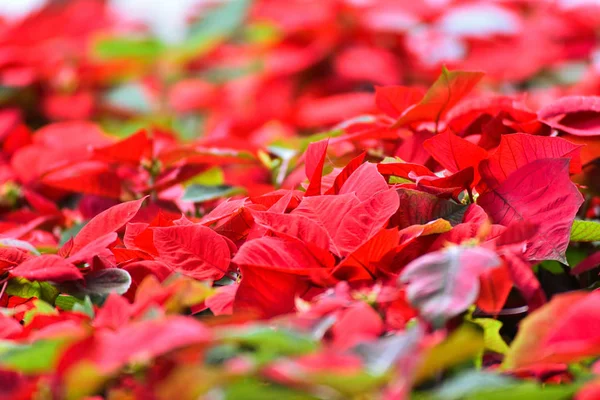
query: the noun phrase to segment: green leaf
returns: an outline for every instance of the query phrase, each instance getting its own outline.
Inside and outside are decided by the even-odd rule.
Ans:
[[[94,55],[103,60],[107,60],[123,58],[146,59],[150,59],[155,58],[161,54],[165,48],[163,44],[154,38],[117,37],[99,39],[95,44],[92,51]]]
[[[193,54],[197,56],[200,53],[208,51],[234,33],[243,23],[251,3],[249,0],[232,0],[225,3],[224,5],[205,15],[197,22],[191,26],[189,36],[183,45],[182,51],[186,54]]]
[[[84,301],[82,302],[77,302],[73,305],[72,310],[76,312],[80,312],[87,315],[88,316],[92,319],[95,317],[95,313],[93,305],[91,300],[89,296],[86,296]]]
[[[67,341],[64,339],[40,340],[27,345],[16,345],[11,342],[0,342],[0,366],[6,369],[18,371],[27,374],[33,374],[53,371],[56,364],[57,359],[60,354],[62,349]]]
[[[72,227],[61,232],[59,245],[62,246],[69,240],[77,235],[82,228],[87,224],[87,220],[86,222],[78,223],[72,226]]]
[[[502,326],[502,322],[494,319],[488,318],[476,318],[471,321],[482,328],[484,332],[484,343],[485,349],[501,354],[505,354],[508,350],[508,346],[500,334],[500,330]]]
[[[289,356],[306,354],[315,351],[319,345],[313,339],[308,336],[292,331],[280,329],[272,329],[268,327],[257,326],[241,330],[233,331],[224,331],[222,334],[223,341],[227,343],[236,343],[246,349],[251,349],[255,351],[258,361],[267,361],[281,355]]]
[[[188,185],[195,184],[208,186],[212,186],[223,185],[225,181],[224,174],[222,168],[218,167],[213,167],[192,178],[185,183]]]
[[[570,240],[576,242],[593,242],[600,241],[600,222],[596,221],[582,220],[574,220],[571,230]]]
[[[238,188],[227,185],[219,185],[213,186],[196,184],[192,184],[186,188],[185,192],[182,198],[183,201],[202,202],[219,199],[224,197],[228,197],[245,192],[242,188]]]
[[[472,370],[461,374],[444,383],[435,393],[433,397],[440,400],[460,400],[466,398],[471,394],[475,393],[482,390],[486,390],[490,391],[495,389],[504,388],[510,385],[514,385],[516,381],[511,378],[497,374]]]
[[[283,399],[290,400],[308,400],[317,399],[317,398],[302,392],[293,390],[285,387],[248,378],[249,379],[243,379],[230,384],[227,384],[224,391],[224,400],[231,400],[242,399],[247,400],[279,400]]]
[[[55,302],[55,306],[65,311],[71,311],[76,304],[83,304],[83,301],[73,296],[68,295],[64,294],[60,294],[56,299]]]
[[[110,90],[106,96],[106,102],[115,107],[125,109],[131,112],[143,114],[151,112],[151,104],[141,84],[135,82],[122,85]]]
[[[48,282],[31,282],[23,278],[14,278],[9,281],[6,290],[7,294],[27,299],[34,297],[42,300],[51,304],[53,304],[60,291]]]

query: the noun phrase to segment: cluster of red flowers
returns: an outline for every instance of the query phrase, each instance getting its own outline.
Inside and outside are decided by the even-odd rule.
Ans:
[[[596,65],[600,11],[589,1],[532,2],[339,0],[233,0],[200,8],[183,43],[167,44],[123,20],[102,0],[55,2],[20,21],[0,21],[0,271],[0,399],[281,399],[380,399],[575,398],[582,400],[600,398],[600,314],[596,316],[600,234],[600,96],[600,65]]]

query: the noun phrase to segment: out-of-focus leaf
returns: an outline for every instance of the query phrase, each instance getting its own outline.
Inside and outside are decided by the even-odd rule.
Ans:
[[[434,376],[438,372],[472,359],[483,350],[485,345],[483,332],[470,325],[465,324],[455,331],[444,341],[431,349],[427,352],[423,361],[417,371],[415,377],[415,382],[422,382]]]
[[[491,351],[501,354],[505,354],[508,350],[508,346],[500,334],[500,330],[502,326],[502,322],[501,321],[489,318],[476,318],[471,321],[482,328],[484,333],[484,339],[485,349]]]
[[[62,294],[61,294],[56,298],[55,302],[55,306],[62,310],[69,311],[73,310],[74,306],[77,304],[83,304],[83,301],[73,296]]]
[[[439,400],[460,400],[468,398],[473,394],[482,391],[492,391],[512,386],[517,382],[513,379],[502,375],[487,372],[471,370],[463,373],[447,381],[438,389],[434,392],[433,397]]]
[[[89,296],[86,296],[84,301],[82,302],[76,302],[73,306],[71,311],[75,311],[80,312],[87,315],[88,316],[92,319],[94,318],[95,314],[94,308],[91,300]]]
[[[33,319],[37,315],[55,315],[59,312],[52,306],[44,301],[40,300],[34,300],[34,308],[27,311],[24,315],[23,320],[25,325],[29,324]]]
[[[129,288],[131,284],[131,277],[127,271],[119,268],[112,268],[90,272],[85,277],[85,286],[78,286],[84,294],[95,295],[107,295],[111,293],[124,294]]]
[[[248,378],[226,385],[224,392],[224,400],[235,400],[239,399],[250,400],[279,400],[283,399],[290,400],[315,400],[318,398],[302,392],[290,389],[285,387]]]
[[[7,342],[5,347],[0,341],[0,366],[5,369],[12,370],[17,370],[27,374],[32,374],[50,372],[55,366],[58,357],[65,343],[65,339],[55,339],[51,340],[39,340],[27,345],[17,345]]]
[[[5,247],[13,247],[28,251],[34,254],[39,256],[40,252],[32,245],[28,242],[16,239],[6,238],[0,238],[0,247],[4,246]]]
[[[126,110],[127,111],[142,114],[151,112],[151,104],[146,93],[144,91],[143,87],[138,83],[128,83],[110,90],[106,96],[107,103],[117,108]]]
[[[47,302],[53,305],[60,291],[51,284],[47,282],[31,282],[24,278],[14,278],[9,281],[6,290],[7,294],[16,296],[27,299],[34,297]]]
[[[591,221],[575,220],[573,224],[571,229],[570,240],[576,242],[593,242],[600,241],[600,222],[596,221]]]
[[[181,200],[197,203],[214,200],[226,197],[230,197],[244,192],[244,189],[228,185],[215,185],[213,186],[197,184],[192,184],[186,188],[185,192]]]
[[[183,52],[194,52],[195,57],[207,51],[234,33],[241,25],[245,18],[251,3],[249,0],[230,0],[220,7],[202,16],[199,21],[192,25],[189,32],[189,36],[183,44]]]
[[[149,59],[157,57],[164,49],[163,44],[154,38],[117,37],[110,37],[100,39],[95,43],[92,51],[94,55],[103,60],[107,60],[123,58],[132,59]]]
[[[600,354],[600,331],[596,327],[600,325],[600,315],[597,305],[600,293],[596,291],[588,293],[581,291],[576,291],[554,296],[551,301],[527,316],[520,324],[518,333],[504,359],[503,366],[508,369],[513,369],[533,365],[537,363],[565,363],[572,362]]]
[[[236,343],[246,347],[254,348],[256,352],[268,357],[279,356],[288,356],[301,355],[313,352],[318,349],[318,344],[310,337],[289,330],[279,329],[272,329],[268,327],[258,326],[233,331],[222,332],[221,339],[227,343]]]
[[[407,298],[415,307],[419,309],[422,316],[437,326],[441,326],[449,319],[467,310],[475,301],[480,290],[479,275],[502,264],[495,252],[482,247],[474,247],[452,246],[443,251],[432,252],[424,255],[414,260],[405,267],[400,278],[402,282],[407,284]]]

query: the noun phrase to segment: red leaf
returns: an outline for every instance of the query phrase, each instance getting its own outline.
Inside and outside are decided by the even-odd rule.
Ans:
[[[449,171],[455,173],[469,167],[473,167],[476,171],[480,162],[488,157],[488,152],[484,149],[446,130],[445,132],[438,134],[427,140],[422,144],[425,148],[433,157],[437,161],[445,168]],[[479,174],[476,172],[474,179],[476,183],[479,179]]]
[[[565,159],[541,159],[529,163],[515,171],[503,182],[491,191],[480,196],[477,203],[482,206],[494,222],[508,227],[513,221],[525,220],[531,223],[539,225],[539,234],[533,239],[529,241],[525,255],[530,260],[556,260],[566,263],[565,252],[569,242],[570,233],[572,222],[579,208],[583,202],[583,197],[569,178],[568,169],[569,161]],[[484,182],[492,186],[484,177]]]
[[[325,194],[339,194],[341,188],[351,175],[360,167],[364,160],[367,152],[363,152],[358,156],[352,159],[342,170],[336,177],[333,184],[331,188],[326,191]]]
[[[299,206],[291,214],[302,215],[316,222],[328,232],[332,244],[331,251],[342,257],[351,253],[381,230],[387,223],[389,219],[396,211],[399,205],[398,197],[394,190],[386,190],[376,194],[364,202],[360,202],[354,194],[346,194],[335,196],[316,196],[303,199]]]
[[[597,267],[600,266],[600,251],[596,251],[591,255],[586,258],[582,261],[577,264],[571,271],[571,275],[578,275]]]
[[[242,280],[237,290],[233,304],[233,309],[234,313],[241,312],[247,312],[255,314],[259,318],[268,318],[291,312],[295,306],[295,299],[296,295],[304,293],[308,287],[308,283],[299,276],[273,269],[242,265],[240,268],[242,275]]]
[[[106,300],[94,319],[93,325],[97,328],[106,328],[116,330],[128,323],[132,312],[130,303],[124,298],[115,293],[111,293]]]
[[[339,190],[339,194],[354,193],[360,201],[364,201],[368,199],[376,193],[389,189],[386,181],[378,171],[376,165],[371,163],[364,163],[354,171]]]
[[[239,266],[254,267],[258,268],[278,270],[299,275],[308,275],[316,269],[331,268],[335,260],[330,255],[326,258],[317,258],[308,246],[299,240],[290,240],[273,237],[264,237],[259,239],[251,240],[242,245],[232,261]]]
[[[148,135],[146,130],[141,130],[136,133],[122,140],[110,145],[93,149],[96,158],[112,162],[128,163],[136,165],[150,152],[152,142]]]
[[[330,238],[327,232],[315,222],[301,215],[291,214],[282,214],[270,212],[254,212],[253,216],[256,223],[275,232],[282,233],[296,238],[304,242],[312,244],[323,249],[330,249]]]
[[[183,274],[199,280],[208,279],[217,280],[223,277],[229,268],[230,258],[229,246],[223,237],[209,228],[199,225],[187,225],[185,226],[177,226],[153,228],[154,238],[154,244],[162,261]]]
[[[106,330],[100,331],[97,338],[97,350],[93,352],[93,363],[105,372],[114,371],[127,363],[135,361],[140,362],[151,360],[158,356],[181,347],[207,342],[212,336],[211,331],[199,322],[192,319],[179,316],[167,317],[161,319],[140,321],[129,324],[114,332]]]
[[[546,301],[546,297],[530,265],[519,256],[509,253],[504,255],[507,267],[510,273],[512,280],[527,302],[530,311],[533,311],[543,305]]]
[[[513,283],[509,271],[505,265],[499,267],[483,273],[480,277],[480,292],[476,303],[478,307],[489,314],[496,315],[503,307],[513,286]]]
[[[595,356],[600,352],[600,317],[598,309],[598,303],[600,299],[600,291],[589,292],[578,291],[555,296],[548,304],[534,312],[521,322],[518,334],[505,358],[504,366],[511,369],[543,363],[568,363]]]
[[[83,279],[83,276],[77,267],[71,263],[56,255],[49,254],[31,258],[18,266],[11,271],[11,275],[37,281],[44,281],[63,282]]]
[[[568,96],[560,99],[545,107],[538,111],[538,118],[543,122],[555,129],[579,136],[594,136],[600,134],[600,97],[596,96]]]
[[[318,142],[310,143],[305,154],[305,169],[306,175],[309,180],[309,185],[306,190],[305,196],[313,196],[321,194],[321,181],[326,153],[329,140],[325,139]]]
[[[395,119],[399,118],[402,113],[409,107],[417,103],[423,96],[424,92],[420,89],[403,86],[387,86],[383,87],[375,86],[376,93],[375,100],[378,108],[387,115]]]
[[[73,243],[73,247],[71,253],[75,253],[99,237],[119,230],[136,215],[146,197],[138,200],[122,203],[108,209],[99,214],[88,222],[75,237]]]
[[[410,124],[416,122],[429,121],[437,123],[451,109],[474,88],[484,75],[482,72],[449,71],[443,66],[442,73],[430,88],[420,102],[404,111],[398,120],[395,122],[394,127]]]
[[[480,171],[483,177],[484,175],[486,182],[491,188],[495,187],[500,183],[506,180],[511,173],[531,162],[539,159],[550,158],[570,158],[569,173],[579,173],[581,170],[581,163],[579,155],[580,149],[584,146],[573,144],[566,140],[556,137],[545,137],[526,134],[502,135],[500,145],[487,161],[481,162]]]
[[[383,229],[356,250],[349,255],[334,269],[333,274],[337,279],[349,281],[360,280],[371,280],[376,278],[378,270],[378,265],[386,255],[398,245],[400,236],[397,229]]]

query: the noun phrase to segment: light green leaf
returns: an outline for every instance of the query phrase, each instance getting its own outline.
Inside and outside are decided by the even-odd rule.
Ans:
[[[106,102],[115,107],[125,109],[128,111],[138,113],[149,113],[151,110],[151,105],[149,100],[141,85],[138,83],[129,83],[117,87],[109,91],[106,97]]]
[[[16,345],[10,342],[0,342],[0,366],[6,369],[18,371],[27,374],[33,374],[47,372],[51,371],[55,366],[58,357],[66,341],[65,339],[54,339],[52,340],[40,340],[28,345]]]
[[[118,37],[117,37],[103,38],[96,42],[92,50],[94,55],[103,60],[107,60],[123,58],[146,59],[151,59],[160,55],[164,49],[164,44],[153,38]]]
[[[596,221],[582,220],[574,220],[571,230],[570,240],[576,242],[593,242],[600,241],[600,222]]]
[[[197,55],[209,50],[234,33],[242,24],[245,18],[251,3],[249,0],[232,0],[225,3],[224,5],[205,15],[196,23],[191,26],[189,36],[183,45],[183,50],[185,54],[193,54]]]
[[[93,305],[91,300],[89,296],[86,296],[84,301],[82,302],[77,302],[73,305],[72,310],[78,312],[80,312],[87,315],[88,316],[92,319],[95,317],[95,313]]]
[[[53,304],[60,291],[48,282],[31,282],[23,278],[14,278],[10,280],[6,289],[7,294],[16,296],[27,299],[34,297],[42,300],[51,304]]]
[[[508,346],[500,334],[500,330],[502,326],[502,322],[494,319],[488,318],[476,318],[471,321],[484,329],[484,343],[485,349],[501,354],[505,354],[509,348]]]

